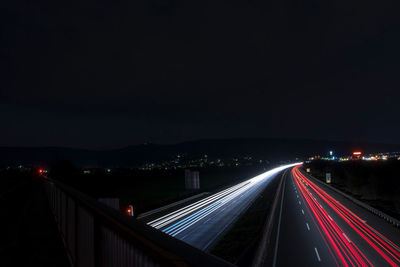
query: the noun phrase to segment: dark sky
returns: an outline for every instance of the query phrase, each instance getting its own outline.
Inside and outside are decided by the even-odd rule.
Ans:
[[[14,6],[19,2],[20,8],[1,8],[0,82],[0,146],[66,146],[92,148],[110,148],[146,142],[167,143],[204,138],[243,137],[290,137],[400,143],[399,99],[400,53],[400,6],[398,0],[252,0],[217,0],[187,1],[183,0],[95,1],[82,0],[79,7],[72,8],[69,1],[64,5],[57,1],[13,1]]]

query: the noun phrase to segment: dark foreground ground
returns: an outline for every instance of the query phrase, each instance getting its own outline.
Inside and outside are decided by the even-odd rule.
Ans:
[[[2,171],[0,174],[0,207],[2,226],[0,229],[0,250],[1,266],[36,266],[40,267],[53,266],[70,266],[67,257],[64,251],[62,240],[61,240],[49,207],[43,190],[39,183],[31,174],[27,173],[22,174],[14,171]]]

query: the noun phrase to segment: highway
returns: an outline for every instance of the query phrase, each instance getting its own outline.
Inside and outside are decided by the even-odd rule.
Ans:
[[[283,173],[284,170],[299,164],[297,163],[283,166],[273,169],[236,185],[221,191],[201,200],[170,213],[154,220],[147,224],[202,250],[207,250],[221,235],[249,206],[265,188],[273,178]]]
[[[373,214],[360,207],[332,190],[301,172],[298,165],[286,173],[280,201],[280,215],[277,222],[279,226],[277,236],[273,266],[400,266],[400,231]]]

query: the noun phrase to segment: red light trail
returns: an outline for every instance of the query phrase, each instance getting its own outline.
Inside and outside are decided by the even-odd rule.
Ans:
[[[347,266],[374,266],[371,262],[349,238],[331,217],[312,194],[307,187],[311,189],[348,225],[384,259],[390,266],[399,266],[400,260],[400,248],[391,241],[376,230],[367,224],[360,218],[308,179],[302,174],[297,166],[292,169],[292,175],[302,195],[302,197],[308,205],[310,213],[315,219],[314,221],[318,227],[330,249],[338,265]]]

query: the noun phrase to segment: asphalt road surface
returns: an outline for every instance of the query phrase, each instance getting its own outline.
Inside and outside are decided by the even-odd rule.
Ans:
[[[299,171],[299,166],[295,166],[283,178],[285,179],[281,201],[281,210],[278,220],[279,228],[273,266],[400,266],[400,231],[375,215],[356,205],[349,200]]]
[[[235,220],[239,217],[274,178],[278,178],[283,174],[283,170],[287,169],[299,163],[282,166],[274,169],[210,196],[150,222],[148,224],[168,234],[202,250],[207,250]]]

